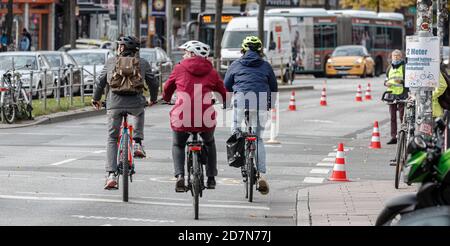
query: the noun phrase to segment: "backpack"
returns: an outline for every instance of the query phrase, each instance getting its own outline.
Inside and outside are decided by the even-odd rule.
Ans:
[[[112,92],[116,94],[123,95],[135,95],[143,92],[144,86],[144,82],[141,76],[140,65],[140,61],[139,57],[117,57],[115,66],[113,71],[113,75],[109,83]]]
[[[450,110],[450,88],[449,90],[450,84],[450,80],[449,76],[446,71],[444,67],[441,67],[441,73],[443,76],[447,84],[447,87],[443,94],[439,97],[438,96],[438,101],[442,108],[446,110]]]

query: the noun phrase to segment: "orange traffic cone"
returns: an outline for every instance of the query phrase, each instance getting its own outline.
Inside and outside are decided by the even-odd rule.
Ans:
[[[358,87],[356,97],[356,101],[358,102],[362,102],[362,96],[361,85],[358,85]]]
[[[375,149],[379,149],[381,148],[380,135],[379,130],[378,121],[375,121],[372,136],[370,148]]]
[[[329,180],[334,181],[349,181],[347,178],[345,168],[344,146],[343,144],[344,143],[339,143],[338,148],[336,155],[335,165],[334,165],[332,174]]]
[[[295,92],[293,89],[292,92],[291,96],[288,110],[291,111],[296,111],[295,98]]]
[[[370,83],[368,83],[368,85],[365,95],[365,100],[372,100],[371,94],[371,90]]]
[[[322,92],[321,96],[320,105],[323,106],[327,106],[326,95],[326,89],[324,86]]]

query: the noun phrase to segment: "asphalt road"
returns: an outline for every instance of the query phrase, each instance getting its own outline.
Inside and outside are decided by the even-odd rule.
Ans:
[[[270,192],[266,197],[256,192],[253,204],[244,200],[244,186],[241,180],[240,171],[227,165],[225,142],[231,132],[227,126],[218,127],[216,131],[219,176],[216,190],[206,190],[200,202],[200,220],[194,221],[191,193],[174,193],[175,181],[171,153],[171,132],[168,122],[169,106],[159,105],[146,109],[145,141],[144,145],[150,158],[136,161],[136,174],[130,188],[130,203],[121,202],[121,191],[103,191],[106,136],[106,115],[46,125],[41,125],[17,129],[0,129],[0,225],[181,225],[295,225],[296,194],[298,190],[305,187],[327,183],[326,178],[331,174],[333,154],[338,143],[345,142],[348,147],[346,154],[353,156],[349,159],[371,161],[370,155],[376,155],[376,151],[369,153],[362,146],[368,146],[374,121],[385,121],[389,116],[387,107],[379,99],[383,91],[382,78],[359,79],[355,78],[326,80],[328,107],[319,106],[324,79],[299,78],[294,84],[314,85],[316,90],[296,91],[296,101],[297,111],[288,111],[290,92],[281,92],[279,114],[280,124],[278,138],[280,145],[267,146],[268,177]],[[349,168],[350,176],[356,180],[379,180],[390,179],[391,168],[385,165],[375,171],[355,165]],[[372,84],[372,101],[355,102],[357,85],[362,84],[363,96],[368,82]],[[382,141],[386,142],[388,134],[387,127],[382,126]]]

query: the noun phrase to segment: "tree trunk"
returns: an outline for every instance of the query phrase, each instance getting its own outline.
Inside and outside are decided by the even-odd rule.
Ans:
[[[76,47],[76,18],[75,14],[76,2],[74,1],[69,1],[70,3],[69,2],[70,9],[69,7],[70,17],[70,41],[71,49],[75,49]]]
[[[200,13],[201,13],[205,12],[206,8],[206,0],[201,0],[200,5]]]
[[[13,40],[12,35],[12,30],[14,14],[13,13],[13,0],[8,0],[7,7],[7,12],[8,10],[6,17],[6,34],[8,38],[8,45],[10,45],[11,44]],[[17,32],[20,30],[16,30]]]
[[[260,0],[259,2],[258,19],[258,36],[262,42],[264,47],[266,39],[265,41],[264,39],[264,15],[266,3],[266,0]]]
[[[220,69],[220,64],[221,52],[220,54],[221,49],[222,29],[222,24],[221,20],[222,18],[223,0],[216,0],[215,28],[214,37],[214,55],[215,65],[216,69]]]
[[[134,0],[134,7],[135,5],[134,12],[134,35],[139,41],[140,39],[140,15],[141,11],[139,10],[141,9],[140,2],[142,1],[138,0]]]

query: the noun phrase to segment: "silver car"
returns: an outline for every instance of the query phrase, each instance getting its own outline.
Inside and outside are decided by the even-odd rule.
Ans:
[[[154,48],[141,48],[140,51],[140,57],[148,61],[152,66],[152,71],[156,74],[154,75],[158,75],[158,79],[162,77],[162,83],[166,81],[172,71],[173,67],[173,63],[169,57],[164,50],[158,47]]]
[[[48,60],[42,55],[38,52],[32,52],[22,51],[18,52],[6,52],[0,53],[0,77],[8,70],[13,69],[19,71],[22,75],[23,88],[30,89],[31,76],[32,74],[33,93],[33,97],[37,97],[42,98],[44,94],[43,95],[44,82],[46,85],[46,96],[53,96],[54,92],[52,88],[56,82],[56,78],[51,70],[51,66]]]
[[[109,58],[113,57],[114,55],[112,51],[108,49],[79,49],[75,50],[71,50],[67,53],[72,56],[79,66],[83,68],[83,74],[85,87],[85,91],[93,91],[94,81],[94,74],[97,78],[103,69],[104,66]]]

